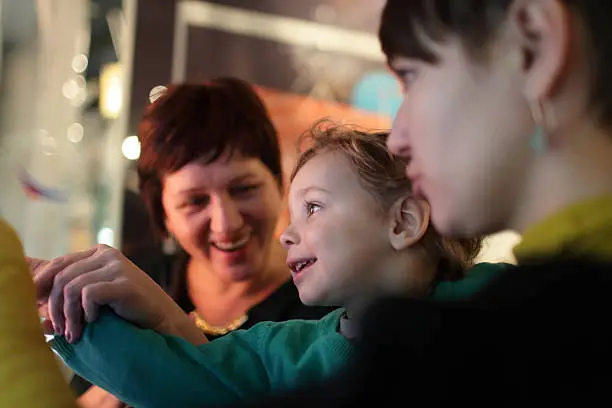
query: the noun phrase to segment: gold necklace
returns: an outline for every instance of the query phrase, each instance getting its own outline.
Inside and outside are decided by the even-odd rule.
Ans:
[[[224,335],[231,331],[235,330],[242,326],[248,319],[247,314],[241,316],[224,326],[215,326],[211,325],[202,318],[198,314],[194,309],[190,314],[196,326],[206,334],[210,335],[219,336]]]

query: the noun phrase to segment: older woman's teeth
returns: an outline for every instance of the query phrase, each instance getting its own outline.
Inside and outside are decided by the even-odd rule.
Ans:
[[[247,244],[251,236],[249,234],[240,239],[236,241],[226,242],[215,242],[213,245],[217,248],[223,251],[228,251],[226,252],[235,251],[241,249]]]

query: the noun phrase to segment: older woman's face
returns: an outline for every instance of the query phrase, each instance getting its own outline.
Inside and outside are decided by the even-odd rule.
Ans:
[[[216,274],[228,281],[236,281],[247,280],[264,271],[267,266],[271,247],[274,243],[274,233],[281,210],[282,200],[281,192],[275,177],[259,159],[242,157],[237,154],[228,157],[223,157],[212,163],[192,162],[164,178],[162,198],[168,231],[173,235],[181,246],[185,250],[195,259],[209,263]]]

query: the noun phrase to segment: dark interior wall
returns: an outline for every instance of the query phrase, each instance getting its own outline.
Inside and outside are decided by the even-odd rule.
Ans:
[[[199,81],[222,75],[237,76],[257,84],[283,91],[306,94],[311,90],[317,80],[326,79],[331,88],[329,94],[335,100],[347,102],[353,85],[364,72],[375,69],[384,69],[384,64],[350,56],[325,53],[314,50],[296,50],[295,47],[269,40],[245,36],[202,27],[191,27],[188,31],[188,44],[186,70],[186,81]],[[140,0],[138,8],[130,112],[131,133],[135,132],[142,109],[148,102],[148,93],[153,86],[168,83],[171,78],[174,26],[177,0]],[[377,16],[385,0],[211,0],[207,2],[332,25],[372,33],[376,32],[378,21]],[[303,66],[311,58],[317,58],[325,69],[307,72]],[[302,60],[294,58],[294,51],[300,51]]]

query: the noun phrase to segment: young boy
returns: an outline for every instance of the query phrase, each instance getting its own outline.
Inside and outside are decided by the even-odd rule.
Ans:
[[[81,340],[72,345],[62,336],[55,337],[54,346],[67,364],[79,374],[132,405],[152,407],[180,406],[184,407],[250,401],[273,392],[283,391],[329,377],[346,365],[353,353],[354,343],[350,340],[360,335],[357,323],[362,312],[371,301],[381,296],[398,295],[420,298],[434,296],[440,281],[459,279],[471,264],[480,247],[479,239],[457,240],[441,237],[429,224],[429,203],[413,196],[410,183],[404,174],[404,162],[390,155],[385,147],[386,134],[371,134],[344,127],[320,125],[310,133],[312,146],[302,154],[292,175],[289,196],[291,222],[280,239],[288,251],[287,263],[304,304],[344,307],[317,321],[266,322],[196,347],[181,338],[136,327],[106,310],[101,311],[98,319],[87,327]],[[129,289],[139,281],[131,275],[118,282],[116,291],[128,300],[140,292]],[[139,316],[139,324],[147,321],[147,310],[123,310],[123,317]],[[480,276],[498,272],[500,267],[485,267]],[[398,316],[397,324],[405,324],[405,316]],[[105,303],[88,298],[88,302]]]

